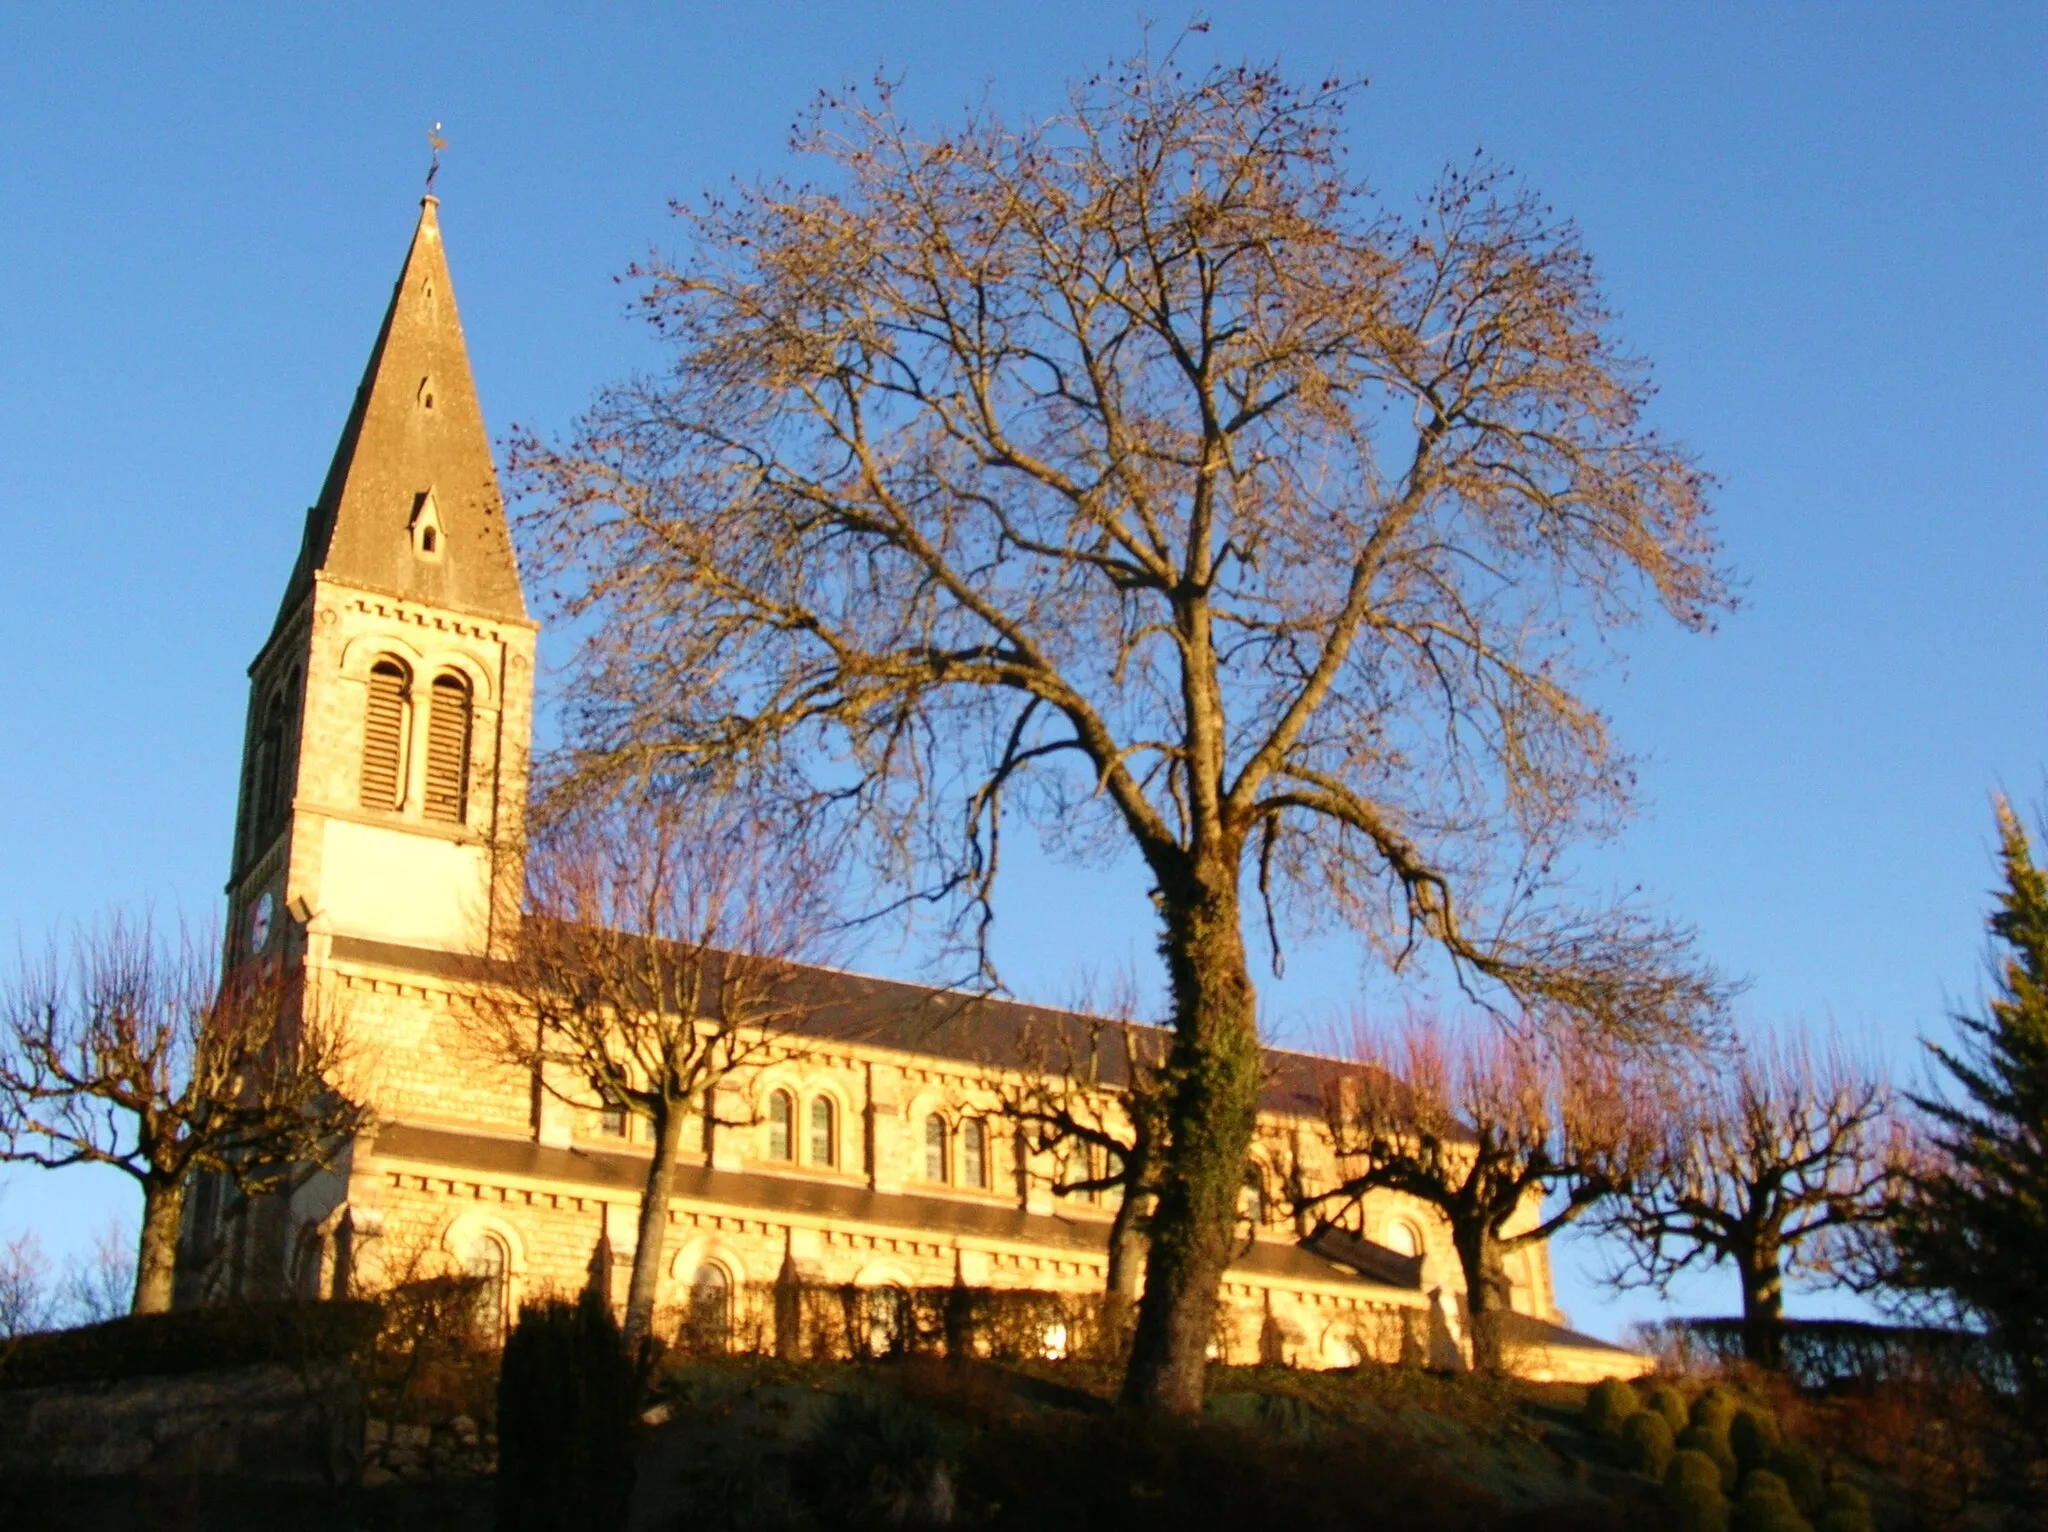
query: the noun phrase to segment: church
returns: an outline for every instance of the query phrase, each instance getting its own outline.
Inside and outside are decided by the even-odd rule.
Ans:
[[[649,1151],[635,1119],[478,1054],[455,1015],[521,919],[520,826],[527,793],[536,643],[460,324],[434,196],[428,196],[269,633],[251,664],[245,747],[228,887],[229,961],[263,961],[296,973],[345,1020],[368,1127],[291,1195],[246,1206],[213,1181],[194,1187],[180,1240],[179,1302],[243,1294],[346,1294],[451,1271],[476,1276],[501,1323],[526,1295],[604,1285],[622,1302]],[[819,1022],[764,1046],[742,1074],[720,1081],[719,1131],[692,1137],[667,1210],[662,1311],[731,1317],[738,1295],[794,1273],[807,1283],[885,1294],[948,1286],[1092,1295],[1105,1286],[1114,1194],[1059,1194],[1060,1171],[1003,1116],[1032,1060],[1019,1039],[1082,1020],[1019,1004],[818,969],[831,1002]],[[1394,1193],[1374,1194],[1343,1229],[1308,1228],[1254,1183],[1221,1301],[1214,1355],[1319,1368],[1417,1356],[1456,1366],[1463,1344],[1461,1277],[1447,1228],[1429,1206]],[[1645,1371],[1648,1359],[1569,1331],[1555,1303],[1547,1247],[1530,1244],[1510,1255],[1512,1365],[1535,1378],[1586,1379]],[[1329,1159],[1318,1090],[1328,1061],[1272,1052],[1259,1136],[1310,1170]]]

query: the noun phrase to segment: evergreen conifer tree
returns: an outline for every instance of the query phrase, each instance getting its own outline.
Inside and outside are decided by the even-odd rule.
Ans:
[[[2003,798],[1997,807],[2005,887],[1989,924],[1997,947],[1995,989],[1985,1016],[1956,1015],[1958,1037],[1952,1046],[1928,1045],[1956,1089],[1948,1099],[1913,1097],[1930,1121],[1935,1154],[1906,1197],[1894,1235],[1898,1262],[1895,1278],[1907,1290],[1946,1297],[1965,1313],[1981,1320],[2009,1359],[2026,1408],[2037,1419],[2048,1415],[2048,873],[2035,864],[2026,828]]]

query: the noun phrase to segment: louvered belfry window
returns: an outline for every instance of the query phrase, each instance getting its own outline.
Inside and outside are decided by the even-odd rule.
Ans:
[[[437,675],[432,685],[428,733],[424,811],[427,818],[458,823],[465,819],[471,723],[470,695],[466,683],[454,674]]]
[[[387,810],[399,807],[402,795],[407,673],[395,660],[379,660],[370,671],[365,720],[365,736],[361,780],[361,801],[364,807]]]

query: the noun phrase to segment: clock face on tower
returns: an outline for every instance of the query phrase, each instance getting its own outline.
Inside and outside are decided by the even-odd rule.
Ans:
[[[274,926],[275,900],[272,892],[266,890],[257,900],[251,912],[249,930],[249,942],[252,953],[261,954],[267,947]]]

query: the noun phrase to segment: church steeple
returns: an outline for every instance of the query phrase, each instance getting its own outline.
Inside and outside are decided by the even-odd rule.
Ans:
[[[478,402],[438,221],[438,198],[426,196],[414,236],[318,500],[307,514],[303,546],[279,616],[282,624],[304,597],[315,571],[331,579],[480,616],[521,619],[526,613],[487,434]]]
[[[520,826],[525,799],[536,625],[527,618],[489,443],[474,386],[432,195],[428,197],[319,497],[307,514],[302,545],[272,632],[253,663],[241,802],[228,886],[237,958],[311,952],[330,935],[470,952],[488,951],[519,918]]]

